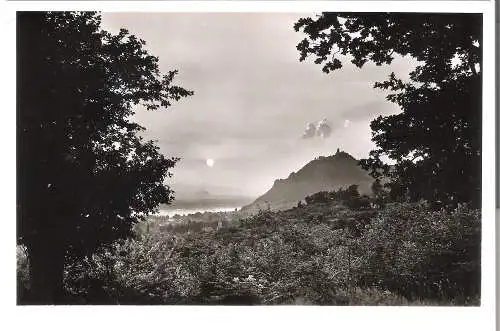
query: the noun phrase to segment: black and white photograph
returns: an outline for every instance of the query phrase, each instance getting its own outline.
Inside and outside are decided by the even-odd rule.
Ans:
[[[16,47],[16,305],[251,306],[330,306],[481,307],[483,302],[484,224],[495,220],[484,218],[484,164],[486,123],[484,66],[485,15],[478,11],[364,11],[359,5],[356,10],[266,11],[193,11],[19,10],[15,12]]]

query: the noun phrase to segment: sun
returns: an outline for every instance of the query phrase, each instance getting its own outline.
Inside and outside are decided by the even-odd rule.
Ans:
[[[213,167],[215,162],[213,159],[209,158],[206,160],[206,165],[209,167]]]

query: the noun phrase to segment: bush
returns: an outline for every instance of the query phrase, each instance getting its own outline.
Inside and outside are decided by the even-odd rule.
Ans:
[[[429,298],[438,300],[456,298],[463,303],[471,302],[480,295],[480,237],[481,231],[480,212],[461,206],[450,212],[443,210],[431,211],[425,203],[407,204],[407,203],[391,205],[372,220],[371,226],[357,242],[358,255],[362,262],[356,272],[358,276],[358,284],[362,286],[374,286],[392,291],[410,299]]]
[[[330,196],[329,192],[325,191],[320,191],[322,192],[318,192],[306,197],[305,200],[308,205],[310,205],[318,203],[326,203],[330,201]]]
[[[29,298],[29,288],[30,290],[29,281],[29,263],[27,253],[25,247],[21,245],[16,247],[17,276],[17,302],[21,303]]]
[[[80,298],[86,303],[112,303],[133,304],[138,302],[147,304],[162,303],[187,303],[191,297],[196,297],[199,291],[199,281],[190,271],[188,265],[181,255],[183,251],[175,246],[180,244],[172,237],[167,236],[161,239],[153,237],[146,237],[139,241],[130,239],[117,242],[111,247],[104,249],[90,257],[71,265],[67,266],[65,274],[65,283],[67,291]]]
[[[354,210],[358,210],[369,209],[370,207],[371,200],[368,196],[364,195],[359,197],[358,196],[354,196],[350,197],[343,202],[345,206],[349,208]]]

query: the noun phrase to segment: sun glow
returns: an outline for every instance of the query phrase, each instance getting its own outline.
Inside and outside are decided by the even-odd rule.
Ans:
[[[213,159],[210,158],[206,160],[206,165],[209,167],[213,167],[215,162]]]

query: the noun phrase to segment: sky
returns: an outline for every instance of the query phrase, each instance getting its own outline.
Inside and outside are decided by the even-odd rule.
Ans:
[[[274,180],[284,178],[318,156],[334,154],[338,147],[357,158],[367,157],[374,145],[371,141],[370,121],[378,116],[396,113],[400,110],[385,99],[386,92],[373,89],[374,82],[384,80],[392,71],[404,79],[414,64],[411,59],[403,58],[397,59],[389,66],[366,65],[360,69],[345,61],[343,69],[324,75],[320,66],[309,61],[300,62],[296,45],[305,35],[293,30],[293,24],[299,17],[314,16],[311,13],[103,13],[103,28],[115,33],[122,27],[146,42],[146,48],[159,59],[160,70],[164,72],[175,69],[180,70],[175,83],[194,91],[194,95],[175,103],[168,110],[151,112],[138,107],[134,120],[145,127],[144,138],[156,140],[163,154],[181,158],[168,182],[175,192],[178,199],[187,199],[198,195],[258,197],[272,187]]]

